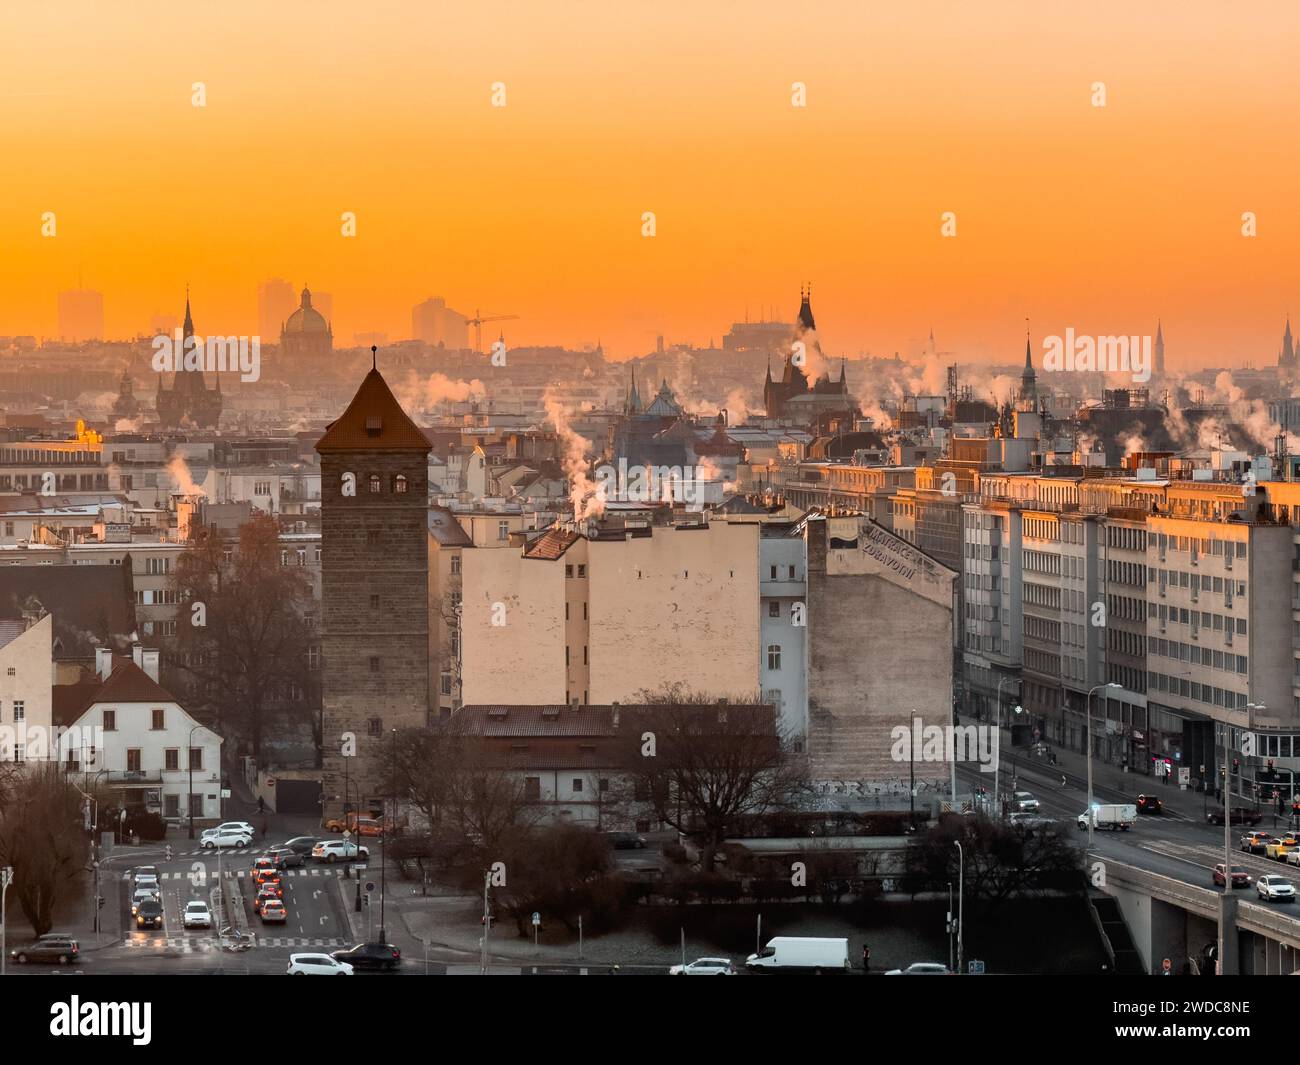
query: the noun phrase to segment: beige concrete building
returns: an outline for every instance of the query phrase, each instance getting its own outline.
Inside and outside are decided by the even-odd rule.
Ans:
[[[708,525],[658,526],[597,533],[591,538],[557,526],[520,550],[463,552],[463,670],[465,703],[605,703],[637,701],[637,693],[678,682],[696,691],[730,697],[751,696],[759,690],[759,529],[756,525],[716,522]]]
[[[0,760],[18,762],[57,759],[57,745],[52,733],[51,692],[54,676],[52,655],[53,615],[47,614],[38,620],[29,618],[0,619]]]
[[[812,777],[827,791],[898,806],[909,805],[909,777],[915,772],[918,809],[949,788],[950,760],[925,757],[921,749],[899,761],[895,729],[901,727],[914,735],[913,716],[923,728],[948,726],[953,704],[952,655],[956,574],[877,523],[861,517],[828,518],[815,514],[806,521],[808,594],[808,752]]]

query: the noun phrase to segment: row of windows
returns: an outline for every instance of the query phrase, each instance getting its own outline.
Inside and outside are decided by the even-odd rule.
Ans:
[[[1166,587],[1187,588],[1195,595],[1201,592],[1223,593],[1230,599],[1234,592],[1238,597],[1246,597],[1246,582],[1224,578],[1172,570],[1150,569],[1148,573],[1148,583],[1159,583],[1161,595]]]
[[[1156,547],[1161,551],[1168,550],[1189,553],[1195,558],[1201,556],[1219,556],[1245,558],[1247,547],[1244,541],[1226,541],[1214,539],[1170,535],[1158,532],[1155,536]]]
[[[1061,600],[1061,588],[1025,582],[1023,586],[1023,601],[1025,605],[1040,606],[1059,609]]]
[[[1230,638],[1234,632],[1240,635],[1245,635],[1247,631],[1247,620],[1219,614],[1193,610],[1160,604],[1151,604],[1153,614],[1163,624],[1166,620],[1172,624],[1192,625],[1196,630],[1203,629],[1210,631],[1223,632]]]
[[[390,491],[394,494],[405,494],[408,490],[408,478],[402,474],[392,476]],[[367,477],[368,490],[370,494],[380,494],[382,490],[382,477],[376,473],[371,473]],[[269,494],[269,484],[268,492],[255,494]]]
[[[1152,637],[1148,642],[1149,654],[1216,669],[1243,674],[1247,673],[1248,657],[1205,647]]]
[[[1142,657],[1146,655],[1147,641],[1144,634],[1112,628],[1107,628],[1107,646],[1109,650],[1135,657]]]
[[[1113,525],[1107,525],[1107,544],[1113,548],[1120,548],[1138,552],[1145,552],[1147,548],[1147,534],[1145,529]]]
[[[1237,708],[1246,706],[1247,695],[1189,681],[1186,677],[1176,677],[1154,672],[1148,672],[1148,686],[1151,691],[1165,692],[1187,699],[1227,708]]]
[[[1118,683],[1127,690],[1139,693],[1146,693],[1146,674],[1145,670],[1112,663],[1107,666],[1107,682],[1112,683]]]
[[[1061,572],[1061,556],[1055,554],[1026,549],[1022,554],[1022,567],[1025,572],[1033,572],[1059,576]]]
[[[1136,599],[1124,596],[1110,595],[1107,599],[1107,612],[1110,619],[1145,622],[1148,615],[1148,605],[1145,599]]]
[[[1137,563],[1124,562],[1115,560],[1108,560],[1107,569],[1107,578],[1109,582],[1120,583],[1136,586],[1144,586],[1148,583],[1147,566]]]

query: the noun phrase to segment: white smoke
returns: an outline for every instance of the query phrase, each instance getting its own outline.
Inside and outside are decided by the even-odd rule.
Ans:
[[[590,449],[590,442],[571,427],[569,413],[549,388],[541,398],[549,421],[554,425],[562,451],[561,461],[570,486],[569,498],[574,511],[574,518],[579,521],[601,516],[604,512],[606,498],[604,486],[591,478],[588,454]]]
[[[179,453],[174,453],[166,468],[176,485],[176,491],[186,496],[195,495],[206,496],[206,492],[193,481],[190,469],[185,460]]]

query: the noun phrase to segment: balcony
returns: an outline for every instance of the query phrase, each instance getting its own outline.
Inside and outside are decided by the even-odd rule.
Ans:
[[[153,785],[158,785],[162,783],[162,770],[126,770],[124,771],[111,771],[101,774],[99,779],[109,787],[133,787]]]

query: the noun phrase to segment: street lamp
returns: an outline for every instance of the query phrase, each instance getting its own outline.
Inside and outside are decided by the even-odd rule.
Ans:
[[[957,934],[957,972],[961,971],[963,962],[964,910],[964,851],[959,841],[953,841],[959,853],[959,880]]]
[[[1092,848],[1094,841],[1093,780],[1092,708],[1092,699],[1095,692],[1105,688],[1119,689],[1123,686],[1118,683],[1111,682],[1097,685],[1090,689],[1087,696],[1086,705],[1087,787],[1087,797],[1086,812],[1088,832],[1088,847]]]
[[[994,795],[995,809],[1000,819],[1002,813],[1000,790],[1000,767],[1001,757],[1000,753],[1001,741],[1001,703],[999,698],[995,728],[997,732],[998,746],[998,756],[995,762],[995,782]],[[1023,713],[1023,707],[1018,704],[1013,707],[1013,712],[1018,715]]]
[[[396,818],[397,797],[396,792],[396,770],[397,728],[390,728],[390,735],[392,742],[390,782],[390,791],[393,803],[392,820],[388,817],[385,803],[385,815],[382,820],[380,841],[381,851],[381,907],[378,943],[387,943],[385,922],[386,878],[386,839]]]
[[[205,726],[198,724],[191,729],[187,741],[187,753],[189,784],[187,797],[188,821],[188,836],[192,841],[195,837],[194,818],[194,802],[193,779],[194,761],[192,755],[192,740],[194,731]]]
[[[6,921],[5,898],[8,889],[13,880],[13,867],[5,866],[0,872],[0,976],[4,976],[7,957],[6,940]]]

